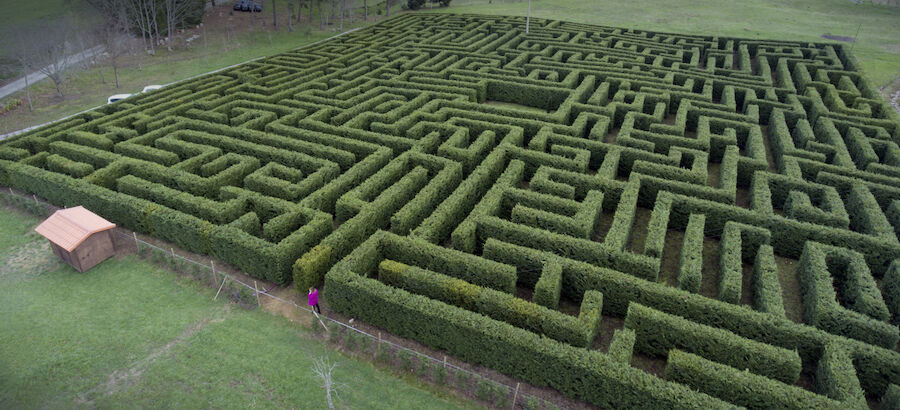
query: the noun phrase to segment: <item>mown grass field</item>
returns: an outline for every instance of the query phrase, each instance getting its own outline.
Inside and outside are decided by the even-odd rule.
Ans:
[[[42,238],[31,231],[39,219],[4,208],[0,210],[0,397],[0,408],[70,408],[89,407],[112,408],[271,408],[325,408],[324,391],[311,371],[313,359],[326,354],[339,363],[334,378],[347,386],[340,391],[341,405],[350,408],[448,408],[474,407],[458,400],[440,397],[420,386],[412,385],[367,363],[324,349],[322,342],[310,338],[307,330],[286,320],[258,310],[248,311],[212,298],[214,291],[176,280],[175,274],[156,268],[132,256],[106,261],[84,275],[57,261]]]

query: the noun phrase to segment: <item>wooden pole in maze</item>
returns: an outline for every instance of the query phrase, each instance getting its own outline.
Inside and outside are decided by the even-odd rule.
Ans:
[[[213,300],[216,300],[224,285],[227,280],[227,276],[224,276],[223,279],[222,283],[218,289],[216,295],[215,295]]]
[[[516,401],[520,386],[520,382],[517,382],[514,395],[512,402],[511,408],[515,408]]]
[[[257,283],[254,279],[254,289],[255,291],[258,304],[258,307],[261,307],[260,299],[259,294],[258,285],[257,287]]]
[[[373,349],[373,358],[376,358],[379,351],[380,351],[382,338],[381,333],[379,330],[378,335],[378,344],[377,344],[375,349]]]

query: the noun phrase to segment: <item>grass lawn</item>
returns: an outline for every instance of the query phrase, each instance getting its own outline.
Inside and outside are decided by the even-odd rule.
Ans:
[[[853,49],[868,77],[877,86],[885,86],[900,74],[900,7],[871,4],[856,4],[849,0],[747,0],[733,1],[711,0],[640,0],[622,1],[600,0],[532,0],[531,5],[531,16],[536,17],[610,26],[689,34],[712,35],[802,41],[829,42],[820,36],[826,34],[854,37],[859,28],[858,40]],[[434,10],[439,12],[526,16],[528,7],[528,0],[495,0],[490,4],[483,0],[454,0],[449,8]]]
[[[326,354],[339,363],[334,379],[347,386],[341,391],[339,404],[351,408],[444,408],[475,407],[458,399],[436,396],[434,391],[402,380],[368,363],[325,349],[323,343],[310,338],[307,329],[260,310],[248,311],[221,301],[211,301],[214,291],[177,280],[174,274],[156,268],[132,256],[105,262],[83,275],[55,260],[44,239],[31,232],[39,219],[0,207],[0,408],[144,407],[235,408],[260,407],[325,408],[324,391],[311,371],[313,359]]]

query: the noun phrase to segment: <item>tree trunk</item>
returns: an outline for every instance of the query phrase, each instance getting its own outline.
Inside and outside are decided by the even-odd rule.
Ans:
[[[59,97],[64,97],[60,87],[61,82],[61,78],[58,77],[58,76],[55,76],[51,77],[52,82],[53,81]]]
[[[364,6],[364,21],[367,21],[368,12],[367,5],[367,0],[363,0]]]
[[[33,111],[33,107],[32,102],[30,95],[30,88],[28,78],[29,73],[28,72],[28,68],[23,65],[26,74],[25,75],[25,80],[26,86],[25,84],[26,97],[29,107],[29,111]]]
[[[292,25],[294,17],[293,5],[294,4],[289,2],[288,5],[289,13],[288,24],[289,32],[293,32]]]
[[[296,16],[296,22],[299,24],[302,18],[302,10],[303,4],[302,0],[298,0],[298,12]]]
[[[388,17],[390,16],[391,0],[385,0],[386,8],[386,17]]]
[[[312,25],[314,17],[312,12],[313,0],[307,0],[308,6],[308,22],[310,26]]]
[[[331,391],[330,387],[326,387],[326,394],[328,406],[330,410],[334,410],[334,407],[332,399]]]
[[[276,0],[272,0],[273,21],[273,28],[274,26],[277,30],[277,19],[276,4]]]
[[[114,60],[113,65],[115,80],[115,87],[118,89],[120,86],[119,81],[118,70],[117,61],[116,63]]]
[[[174,24],[170,21],[168,25],[167,47],[167,49],[170,53],[173,49],[172,48],[173,28]]]

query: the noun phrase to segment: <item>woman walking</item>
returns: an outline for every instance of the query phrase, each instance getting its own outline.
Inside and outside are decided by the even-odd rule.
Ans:
[[[321,314],[321,312],[318,303],[318,293],[316,288],[310,287],[308,295],[308,305],[314,308],[316,313]]]

